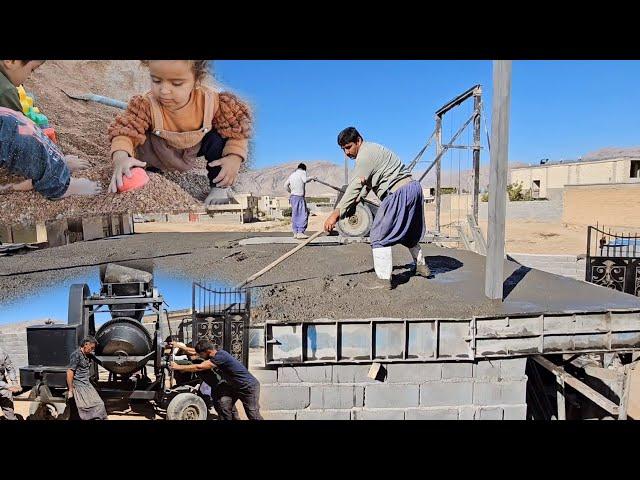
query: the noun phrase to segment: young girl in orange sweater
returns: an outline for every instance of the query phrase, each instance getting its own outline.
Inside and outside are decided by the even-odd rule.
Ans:
[[[131,167],[146,167],[151,171],[187,171],[194,167],[195,157],[204,156],[207,161],[207,169],[211,190],[204,204],[229,203],[228,187],[235,183],[241,164],[247,159],[248,143],[251,133],[252,119],[249,107],[234,95],[226,92],[219,93],[203,84],[208,74],[208,61],[196,60],[154,60],[141,62],[150,70],[151,90],[144,95],[133,96],[124,113],[118,115],[108,129],[114,170],[109,190],[115,193],[122,184],[123,176],[131,177]]]

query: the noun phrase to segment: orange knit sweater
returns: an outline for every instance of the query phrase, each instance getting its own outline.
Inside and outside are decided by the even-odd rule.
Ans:
[[[223,137],[228,139],[223,150],[223,155],[236,154],[246,161],[248,146],[248,141],[252,132],[252,115],[248,106],[231,93],[225,92],[218,94],[218,107],[213,116],[212,127]],[[126,110],[116,117],[108,129],[108,133],[111,144],[111,154],[119,150],[126,151],[130,156],[134,156],[134,150],[145,142],[147,133],[152,127],[151,107],[148,99],[143,96],[137,95],[130,100]],[[177,111],[162,110],[164,130],[178,132],[196,131],[201,128],[204,118],[205,95],[201,89],[197,88],[186,105]]]

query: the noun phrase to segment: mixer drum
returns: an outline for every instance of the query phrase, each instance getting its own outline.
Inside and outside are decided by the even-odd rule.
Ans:
[[[112,372],[122,374],[134,373],[146,364],[146,360],[127,359],[127,357],[138,357],[148,355],[153,349],[153,342],[150,335],[146,329],[139,321],[129,318],[117,318],[107,322],[100,327],[95,336],[98,342],[96,349],[96,356],[110,356],[119,357],[111,360],[102,360],[103,367]]]

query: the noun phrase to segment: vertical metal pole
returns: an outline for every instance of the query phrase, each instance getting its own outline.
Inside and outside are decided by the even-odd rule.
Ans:
[[[349,158],[345,153],[344,158],[344,185],[346,185],[349,183],[348,176],[349,167],[348,160],[349,162]]]
[[[441,188],[441,158],[439,158],[436,165],[436,177],[435,200],[436,206],[435,217],[435,229],[437,233],[440,233],[441,223],[440,225],[441,196],[440,192]],[[438,156],[442,151],[442,117],[437,115],[436,120],[436,155]]]
[[[479,195],[480,157],[480,140],[481,118],[480,110],[481,104],[481,99],[482,91],[480,86],[474,92],[474,109],[475,113],[474,122],[474,130],[473,135],[474,139],[473,150],[473,201],[473,215],[477,226],[479,221],[478,217],[479,203]]]
[[[507,182],[508,160],[509,119],[511,80],[511,61],[493,61],[493,98],[491,144],[492,144],[490,170],[490,188],[488,212],[488,240],[485,273],[485,295],[491,299],[503,299],[503,284],[505,244],[506,190]]]

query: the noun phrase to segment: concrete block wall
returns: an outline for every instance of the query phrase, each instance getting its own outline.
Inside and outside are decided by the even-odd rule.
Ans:
[[[525,266],[551,273],[575,279],[585,281],[585,276],[586,262],[584,258],[579,258],[575,255],[558,255],[536,254],[509,253],[508,257]]]
[[[34,324],[43,324],[45,320],[37,320],[30,322],[4,325],[0,325],[0,345],[10,357],[12,362],[16,368],[24,367],[28,364],[27,351],[27,341],[26,326]]]
[[[167,214],[167,221],[169,222],[182,223],[188,223],[189,221],[189,213],[180,213],[176,214]]]
[[[166,214],[144,214],[137,216],[137,217],[145,221],[154,222],[159,222],[164,223],[168,221],[168,215]]]
[[[221,224],[243,224],[243,217],[238,213],[225,213],[216,213],[212,215],[201,215],[199,219],[200,223]],[[249,217],[247,217],[247,221],[251,221]]]
[[[525,201],[507,201],[506,208],[506,216],[507,220],[525,220],[539,222],[558,222],[562,220],[563,214],[563,202],[562,189],[554,191],[553,194],[549,188],[547,200]],[[487,222],[488,216],[488,202],[479,202],[479,222]]]
[[[240,224],[244,222],[249,222],[253,220],[253,216],[250,210],[245,210],[242,216],[239,212],[220,212],[209,214],[192,213],[160,214],[144,214],[136,215],[136,219],[140,222],[151,222],[164,223],[168,222],[181,223],[187,223],[192,222],[215,224]]]
[[[585,185],[569,185],[565,187],[562,222],[567,224],[587,226],[596,224],[619,227],[620,231],[626,229],[635,229],[640,223],[640,184],[634,181],[633,183],[624,183]]]
[[[500,360],[448,363],[395,363],[383,365],[381,381],[367,377],[371,364],[351,365],[326,365],[284,366],[271,369],[251,369],[261,383],[261,411],[266,419],[308,420],[313,419],[379,420],[449,419],[453,420],[512,419],[526,419],[526,357]]]

